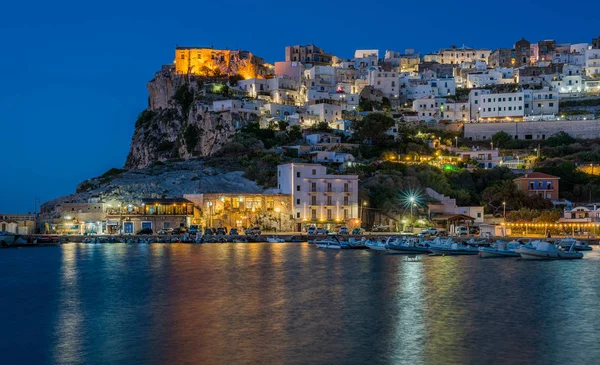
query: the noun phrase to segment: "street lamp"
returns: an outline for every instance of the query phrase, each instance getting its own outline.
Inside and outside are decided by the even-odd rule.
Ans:
[[[455,138],[456,148],[458,148],[458,140],[457,142],[458,137],[456,135]]]
[[[411,203],[410,207],[411,211],[411,223],[413,219],[413,206],[415,206],[415,198],[414,196],[410,196],[409,199],[410,203]]]
[[[507,202],[503,201],[503,211],[504,221],[506,218],[506,203]]]

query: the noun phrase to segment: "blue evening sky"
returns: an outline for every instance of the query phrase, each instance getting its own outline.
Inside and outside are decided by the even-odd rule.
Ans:
[[[44,201],[74,192],[79,182],[124,164],[137,114],[147,106],[146,84],[161,65],[173,62],[175,45],[228,47],[247,49],[271,62],[283,59],[285,45],[313,43],[329,52],[345,58],[352,57],[354,49],[392,49],[401,51],[412,46],[422,54],[452,45],[490,48],[509,47],[523,36],[532,42],[544,39],[555,39],[559,42],[589,42],[600,34],[597,12],[588,11],[596,1],[588,0],[576,2],[578,11],[569,10],[563,1],[522,1],[517,4],[466,0],[459,4],[433,0],[427,2],[385,1],[300,2],[296,1],[130,1],[36,1],[5,2],[0,13],[0,129],[2,156],[0,179],[0,214],[33,211],[34,195]]]

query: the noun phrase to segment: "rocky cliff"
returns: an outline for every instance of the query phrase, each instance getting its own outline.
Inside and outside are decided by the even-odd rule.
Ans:
[[[210,156],[221,148],[233,138],[236,128],[247,123],[238,114],[227,111],[214,112],[210,110],[214,100],[226,99],[227,85],[223,85],[221,94],[205,92],[204,79],[191,76],[175,74],[171,67],[163,67],[148,84],[149,100],[149,108],[142,112],[136,122],[135,129],[125,167],[127,169],[143,168],[156,161],[177,160]]]

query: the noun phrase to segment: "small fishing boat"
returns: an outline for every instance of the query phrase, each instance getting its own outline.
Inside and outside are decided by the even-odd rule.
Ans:
[[[315,241],[315,245],[319,248],[326,249],[340,249],[342,248],[340,243],[338,239],[334,237],[328,237],[327,239]]]
[[[0,247],[4,247],[5,248],[14,245],[16,240],[18,236],[12,233],[5,231],[0,231]]]
[[[438,256],[471,255],[477,255],[479,252],[478,248],[466,245],[462,245],[455,242],[450,245],[450,247],[430,247],[431,255],[434,256]]]
[[[424,254],[429,253],[429,244],[424,244],[417,239],[400,239],[389,237],[386,243],[386,246],[390,253],[405,254]]]
[[[573,238],[568,238],[558,241],[558,246],[566,249],[572,245],[574,245],[575,252],[576,251],[591,251],[592,249],[588,242],[582,241],[577,240]]]
[[[272,236],[267,238],[267,242],[272,243],[283,243],[286,241],[283,239],[278,237]]]
[[[520,257],[520,254],[515,251],[522,244],[512,241],[514,242],[497,241],[490,247],[479,247],[479,256],[482,258],[489,258],[512,257]]]
[[[537,241],[529,245],[523,246],[516,249],[516,252],[519,253],[523,260],[549,260],[572,259],[579,259],[583,258],[583,254],[574,250],[574,242],[568,249],[562,250],[554,243],[543,241]]]
[[[365,244],[370,250],[375,251],[387,251],[386,242],[385,242],[381,240],[366,240]]]

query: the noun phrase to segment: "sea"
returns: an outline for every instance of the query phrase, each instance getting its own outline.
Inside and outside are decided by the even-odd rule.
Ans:
[[[359,250],[323,250],[306,243],[141,244],[66,244],[56,247],[0,249],[0,364],[413,364],[600,364],[600,249],[585,254],[584,260],[534,262],[510,258],[482,259],[476,256],[433,257],[412,257]]]

